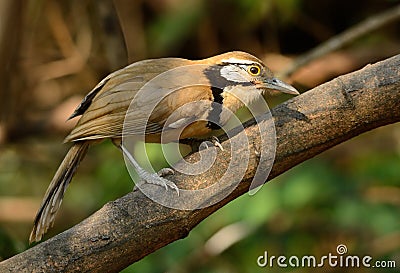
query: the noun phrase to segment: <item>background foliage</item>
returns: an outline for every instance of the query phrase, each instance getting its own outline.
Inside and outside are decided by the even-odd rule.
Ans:
[[[0,21],[0,57],[2,65],[0,71],[0,256],[3,260],[26,249],[33,217],[47,187],[68,146],[61,141],[76,121],[64,122],[86,93],[103,77],[112,71],[134,61],[146,58],[177,56],[196,59],[231,50],[244,50],[259,56],[276,72],[282,71],[297,56],[364,19],[399,4],[396,0],[335,1],[297,0],[207,0],[135,0],[96,1],[4,0],[0,6],[0,16],[6,14]],[[199,225],[189,236],[160,250],[128,268],[123,272],[262,272],[268,269],[257,267],[256,259],[266,251],[271,255],[325,255],[335,253],[337,244],[346,244],[351,255],[371,255],[377,260],[395,260],[400,267],[400,126],[395,124],[360,136],[302,164],[267,184],[255,196],[243,196],[217,212]],[[132,189],[133,185],[119,152],[107,141],[91,149],[67,192],[61,212],[49,237],[79,222],[107,202],[117,198]],[[400,52],[400,24],[396,23],[362,37],[341,50],[330,54],[304,67],[287,80],[303,91],[339,75]],[[157,167],[164,164],[156,144],[147,147]],[[344,272],[345,268],[323,268],[324,272]],[[301,268],[286,268],[284,272],[304,272]],[[287,97],[277,97],[271,100],[272,106]],[[396,272],[392,268],[378,272]],[[357,272],[373,272],[359,268]]]

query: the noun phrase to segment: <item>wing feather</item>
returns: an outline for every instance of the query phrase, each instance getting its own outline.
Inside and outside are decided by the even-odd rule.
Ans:
[[[159,74],[170,69],[180,66],[189,64],[193,61],[177,58],[167,58],[163,59],[157,59],[141,61],[130,65],[109,75],[98,84],[85,98],[75,111],[71,118],[80,115],[82,115],[76,126],[65,139],[66,142],[87,139],[112,138],[121,137],[125,115],[132,100],[144,84]],[[142,127],[146,125],[146,120],[139,118],[144,115],[138,115],[135,121],[135,126]],[[160,132],[160,125],[153,124],[147,133]],[[131,128],[129,130],[133,133],[142,131]],[[138,112],[142,113],[144,109],[138,109]]]

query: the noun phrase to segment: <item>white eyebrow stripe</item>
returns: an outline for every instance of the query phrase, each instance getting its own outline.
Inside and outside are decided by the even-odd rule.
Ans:
[[[242,69],[238,67],[224,66],[220,71],[220,75],[227,80],[231,82],[243,83],[248,81],[244,78],[244,76],[240,74],[240,69]]]
[[[228,59],[224,59],[220,62],[224,63],[239,64],[248,65],[256,63],[256,62],[248,60],[239,59],[232,57]]]

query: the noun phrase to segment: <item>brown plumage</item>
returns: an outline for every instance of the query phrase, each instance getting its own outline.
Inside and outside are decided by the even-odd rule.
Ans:
[[[80,162],[86,154],[89,146],[104,139],[112,139],[115,143],[119,143],[123,133],[125,118],[129,107],[129,120],[125,125],[125,132],[132,135],[139,134],[145,129],[145,137],[147,142],[160,142],[161,133],[177,130],[181,130],[180,124],[199,119],[206,119],[212,114],[216,115],[220,122],[224,124],[228,118],[219,116],[219,111],[213,112],[211,102],[221,103],[227,108],[234,112],[244,104],[224,88],[238,86],[245,90],[245,85],[250,85],[263,91],[269,89],[275,89],[287,93],[298,94],[294,88],[274,78],[269,69],[257,58],[247,53],[235,51],[215,56],[207,59],[195,61],[177,58],[167,58],[147,60],[135,63],[112,73],[100,82],[85,98],[75,111],[70,118],[81,116],[76,126],[64,140],[73,143],[50,183],[34,221],[34,225],[29,238],[30,242],[39,241],[42,237],[53,224],[57,212],[61,204],[64,193],[74,174]],[[201,79],[208,84],[199,86],[191,86],[177,90],[164,98],[152,109],[147,108],[161,96],[159,89],[152,89],[142,96],[134,106],[130,108],[130,104],[143,86],[155,77],[169,70],[197,64],[202,65],[202,71],[188,70],[171,78],[164,78],[160,85],[173,86],[177,82],[190,79],[196,80]],[[206,120],[196,121],[185,127],[180,135],[180,139],[201,137],[214,129]],[[188,109],[178,108],[188,103],[202,101],[210,103]],[[166,121],[175,110],[176,117],[166,124]],[[147,120],[145,113],[150,110],[151,114]],[[172,141],[167,137],[164,142]],[[216,85],[220,88],[210,88]],[[250,95],[246,100],[251,101]]]

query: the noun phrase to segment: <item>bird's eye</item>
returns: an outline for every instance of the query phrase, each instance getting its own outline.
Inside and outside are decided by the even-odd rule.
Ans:
[[[253,65],[251,66],[249,66],[248,71],[249,74],[253,76],[258,76],[260,74],[261,70],[259,66]]]

